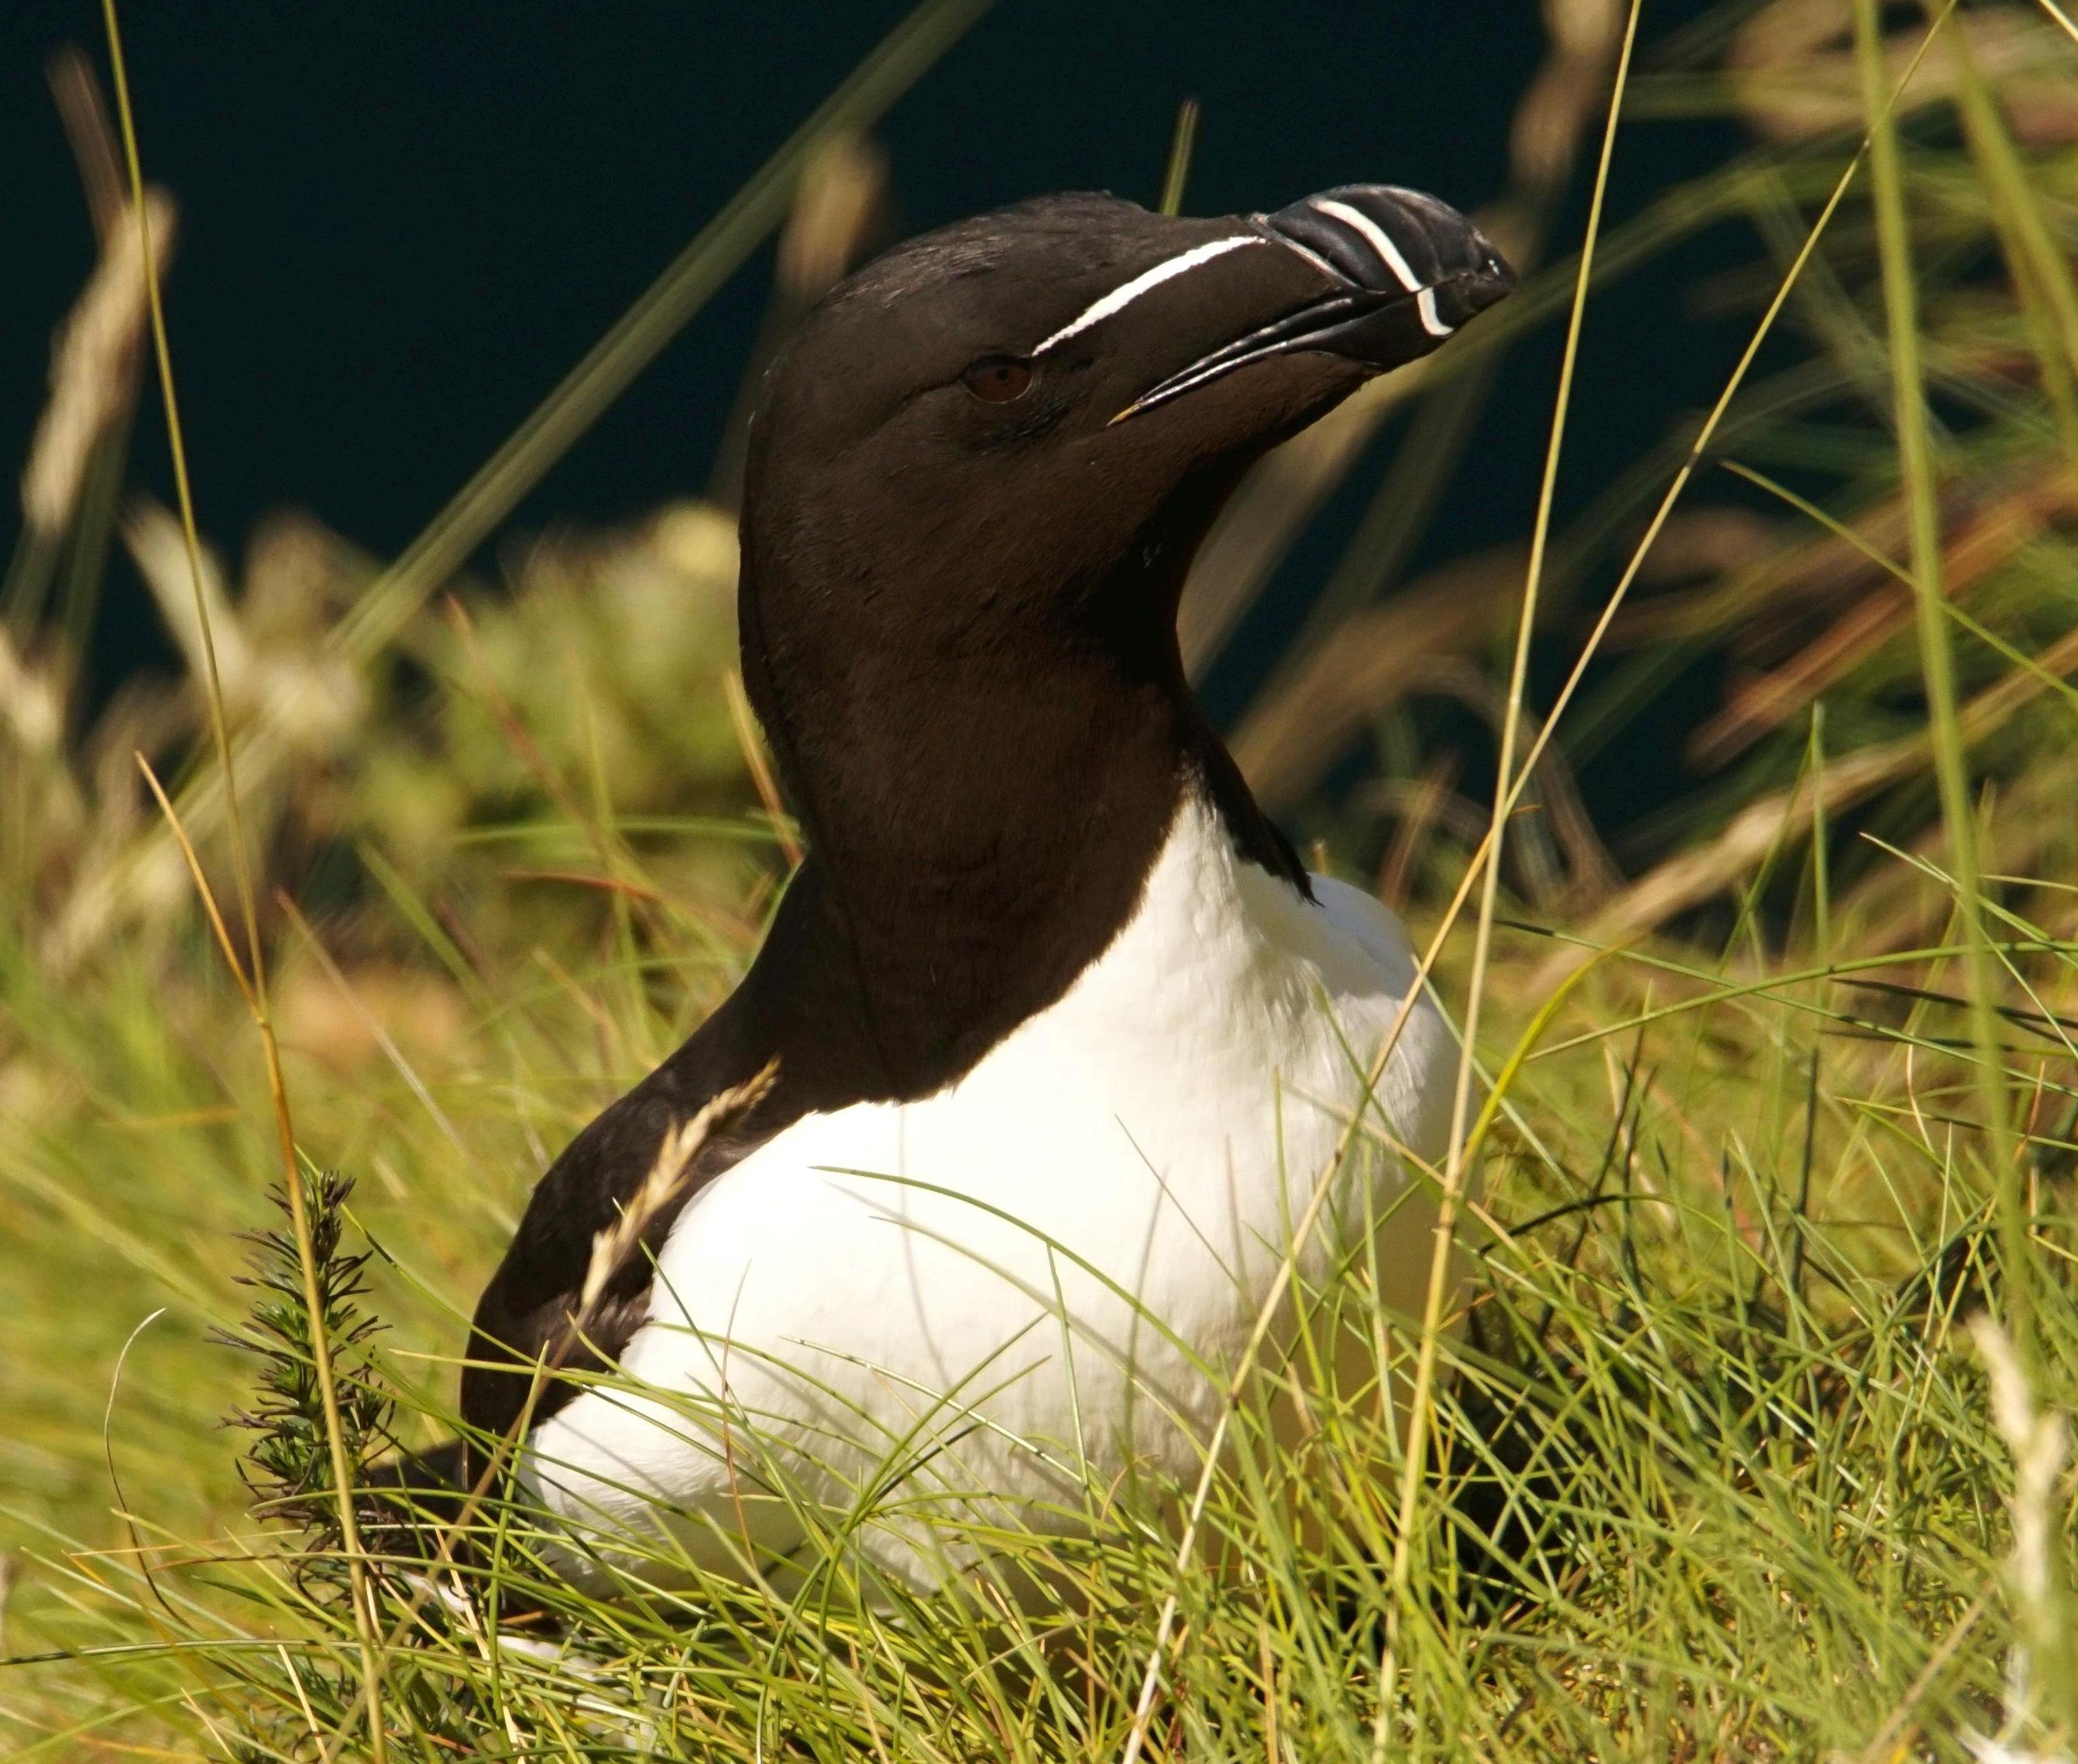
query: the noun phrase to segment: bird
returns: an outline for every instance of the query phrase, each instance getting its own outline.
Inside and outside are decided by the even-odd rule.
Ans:
[[[1089,1488],[1185,1487],[1197,1473],[1240,1357],[1287,1341],[1291,1288],[1325,1279],[1355,1241],[1387,1307],[1418,1315],[1432,1252],[1435,1201],[1459,1050],[1396,919],[1368,892],[1310,871],[1258,805],[1186,679],[1176,617],[1197,548],[1250,466],[1376,377],[1429,354],[1515,286],[1514,273],[1474,223],[1433,196],[1357,183],[1266,213],[1185,219],[1097,193],[1033,198],[900,243],[843,281],[801,322],[766,369],[750,423],[741,514],[739,628],[743,678],[806,850],[741,982],[679,1049],[583,1129],[546,1170],[475,1311],[460,1396],[474,1477],[507,1462],[515,1492],[545,1516],[556,1571],[600,1591],[720,1574],[782,1585],[841,1538],[862,1570],[928,1591],[976,1571],[991,1526],[1064,1535],[1090,1523]]]

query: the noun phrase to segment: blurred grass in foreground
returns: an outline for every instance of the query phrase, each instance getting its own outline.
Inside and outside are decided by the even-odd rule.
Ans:
[[[2067,1756],[2078,1720],[2069,1470],[2057,1419],[2078,1396],[2078,51],[2058,17],[2022,5],[1935,10],[1857,60],[1852,8],[1782,2],[1696,27],[1632,79],[1625,115],[1733,110],[1755,144],[1699,183],[1671,190],[1600,242],[1603,277],[1728,216],[1759,243],[1702,298],[1755,320],[1776,296],[1869,127],[1865,94],[1909,76],[1894,177],[1854,179],[1792,286],[1758,365],[1696,459],[1692,431],[1556,534],[1546,579],[1548,638],[1569,658],[1608,612],[1598,668],[1530,772],[1511,825],[1480,1043],[1483,1068],[1510,1074],[1485,1145],[1479,1298],[1463,1339],[1444,1349],[1407,1596],[1392,1586],[1400,1445],[1366,1390],[1330,1391],[1295,1457],[1268,1449],[1252,1398],[1187,1562],[1150,1505],[1104,1510],[1095,1541],[994,1539],[999,1557],[1074,1591],[1041,1616],[991,1593],[921,1603],[862,1587],[834,1541],[798,1600],[706,1586],[659,1610],[546,1591],[571,1622],[570,1647],[522,1657],[383,1591],[374,1615],[390,1756],[968,1758],[1116,1756],[1133,1722],[1159,1613],[1176,1614],[1145,1745],[1150,1755],[1621,1759]],[[143,246],[88,79],[61,81],[105,260],[62,340],[24,485],[25,535],[0,589],[0,1740],[22,1756],[364,1756],[370,1744],[355,1620],[323,1560],[260,1522],[217,1420],[254,1404],[255,1362],[208,1343],[250,1328],[240,1234],[268,1223],[272,1113],[244,1007],[210,938],[177,844],[139,785],[140,751],[175,790],[215,893],[232,899],[202,627],[177,519],[123,494],[128,417],[149,368]],[[614,368],[532,425],[486,500],[461,498],[410,569],[360,557],[307,516],[255,534],[236,584],[207,558],[202,586],[255,865],[254,903],[302,1154],[355,1186],[343,1253],[373,1245],[364,1424],[394,1397],[407,1444],[440,1437],[465,1311],[553,1149],[677,1040],[728,988],[784,873],[789,838],[732,689],[729,452],[711,499],[514,553],[495,586],[425,559],[465,556]],[[1494,321],[1283,450],[1246,490],[1208,548],[1186,619],[1194,663],[1208,666],[1327,495],[1396,436],[1369,511],[1237,731],[1237,751],[1273,806],[1406,904],[1428,934],[1485,833],[1476,756],[1436,739],[1425,701],[1510,715],[1504,662],[1532,511],[1498,515],[1496,549],[1403,579],[1418,533],[1511,338],[1565,311],[1573,265],[1554,261]],[[1529,265],[1598,126],[1619,9],[1553,8],[1553,49],[1514,142],[1515,175],[1483,219]],[[1700,655],[1729,657],[1730,686],[1696,733],[1696,787],[1621,847],[1606,849],[1571,780]],[[878,159],[843,128],[798,136],[774,330],[841,270],[868,236]],[[189,673],[127,688],[89,726],[77,686],[111,549],[123,546],[151,587]],[[1367,1302],[1363,1270],[1308,1306],[1377,1341],[1397,1376],[1416,1332]],[[1930,723],[1918,605],[1949,623],[1955,712]],[[1964,779],[1981,878],[1961,890],[1936,776]],[[1599,949],[1532,1045],[1522,1039],[1556,985]],[[1381,1697],[1380,1637],[1394,1636],[1394,1694]],[[1463,936],[1438,970],[1461,1002]]]

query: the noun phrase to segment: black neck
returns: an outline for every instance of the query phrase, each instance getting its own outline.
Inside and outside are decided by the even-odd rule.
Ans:
[[[792,1017],[794,999],[815,1000],[814,1057],[848,1068],[832,1088],[887,1099],[926,1095],[966,1070],[1012,1028],[1060,997],[1127,922],[1187,792],[1197,791],[1216,809],[1244,855],[1304,890],[1304,868],[1261,812],[1187,686],[1175,637],[1175,607],[1193,544],[1151,539],[1109,575],[1060,602],[1054,626],[1008,643],[953,625],[937,643],[920,643],[913,629],[880,646],[857,642],[830,653],[815,633],[773,629],[754,553],[746,555],[742,608],[745,673],[812,850],[743,991],[774,1029]],[[813,603],[792,584],[783,604]]]

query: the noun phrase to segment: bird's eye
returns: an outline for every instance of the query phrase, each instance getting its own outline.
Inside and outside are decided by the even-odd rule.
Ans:
[[[974,396],[991,403],[1006,403],[1017,399],[1029,390],[1034,375],[1031,362],[1013,357],[994,355],[980,358],[968,367],[961,376],[962,382]]]

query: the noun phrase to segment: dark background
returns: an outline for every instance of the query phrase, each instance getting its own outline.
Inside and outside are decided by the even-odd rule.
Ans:
[[[125,7],[126,48],[148,176],[173,190],[182,213],[168,309],[194,487],[205,532],[232,553],[267,510],[301,505],[378,554],[400,548],[716,209],[906,10],[899,2],[762,0],[756,6],[428,0],[353,6],[196,0]],[[1154,202],[1179,102],[1195,94],[1204,113],[1185,206],[1198,213],[1270,207],[1333,183],[1373,178],[1425,186],[1469,209],[1502,191],[1510,116],[1546,46],[1534,0],[1002,0],[883,123],[899,232],[915,230],[1037,190],[1095,186]],[[0,281],[0,440],[20,460],[44,396],[49,338],[93,262],[93,236],[42,69],[54,46],[75,40],[106,68],[99,6],[93,0],[17,0],[0,11],[0,172],[7,273]],[[532,495],[512,527],[624,518],[701,488],[765,304],[769,249],[707,308]],[[1729,248],[1708,239],[1619,287],[1592,310],[1563,505],[1577,507],[1721,383],[1742,331],[1698,324],[1680,292]],[[1557,370],[1555,327],[1516,349],[1492,415],[1417,565],[1527,532]],[[1223,665],[1212,697],[1230,710],[1291,621],[1375,474],[1362,473]],[[1640,123],[1621,137],[1613,214],[1724,156],[1734,139],[1717,125]],[[102,684],[164,653],[141,591],[116,562],[97,659]],[[1647,741],[1591,786],[1618,816],[1652,799],[1665,744]],[[132,454],[132,481],[169,497],[164,433],[148,394]],[[1557,243],[1578,241],[1596,123]],[[1694,7],[1647,3],[1647,44]]]

